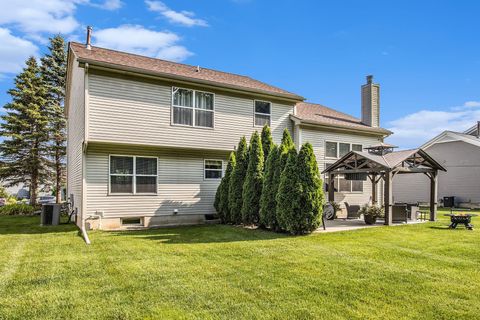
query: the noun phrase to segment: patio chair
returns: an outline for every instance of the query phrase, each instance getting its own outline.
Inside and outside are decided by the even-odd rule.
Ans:
[[[358,219],[360,218],[359,209],[360,211],[360,206],[358,205],[349,205],[348,202],[344,202],[347,212],[347,219]]]
[[[403,222],[407,223],[408,218],[408,214],[407,205],[405,204],[400,204],[398,205],[393,205],[392,208],[392,221],[395,222]]]

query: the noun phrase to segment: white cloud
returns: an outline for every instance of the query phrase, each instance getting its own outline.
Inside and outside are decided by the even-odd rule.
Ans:
[[[76,29],[79,24],[73,15],[76,9],[76,5],[82,3],[86,3],[85,0],[19,0],[14,1],[8,0],[0,0],[0,5],[2,9],[0,12],[0,24],[5,25],[11,25],[22,32],[36,34],[41,32],[56,33],[69,33]]]
[[[92,4],[92,6],[111,11],[120,9],[124,4],[121,0],[106,0],[102,3],[98,4]]]
[[[395,133],[387,139],[389,143],[395,144],[403,148],[409,148],[418,147],[437,135],[446,130],[462,132],[470,127],[478,120],[480,120],[480,103],[475,101],[468,101],[463,106],[450,108],[446,110],[440,111],[422,110],[390,122],[388,129]]]
[[[149,10],[160,14],[169,20],[170,22],[190,27],[195,26],[201,26],[205,27],[209,24],[204,20],[195,18],[195,13],[188,11],[175,11],[171,9],[162,2],[158,1],[146,0],[145,2],[147,5]]]
[[[94,39],[94,44],[98,46],[154,57],[162,58],[177,61],[181,61],[192,55],[185,47],[178,45],[180,38],[177,34],[171,32],[157,31],[147,29],[139,25],[124,25],[114,28],[101,29],[93,33]]]
[[[174,61],[181,61],[187,58],[188,57],[194,55],[184,47],[182,46],[170,46],[172,47],[167,47],[160,50],[157,55],[156,57],[162,59],[164,59]]]
[[[464,106],[467,107],[480,107],[480,101],[469,101],[465,102]]]
[[[37,55],[38,47],[31,42],[27,40],[17,37],[13,36],[9,30],[4,28],[0,28],[0,73],[15,73],[20,71],[24,65],[25,62],[28,57],[33,55]]]

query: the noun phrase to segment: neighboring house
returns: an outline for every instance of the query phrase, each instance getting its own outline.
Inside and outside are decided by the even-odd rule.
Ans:
[[[421,148],[426,151],[448,170],[445,172],[440,172],[438,183],[438,197],[439,203],[442,203],[443,197],[455,196],[455,205],[465,207],[480,208],[480,150],[479,125],[474,126],[462,133],[450,131],[445,131],[423,145]],[[422,175],[411,175],[411,177],[403,176],[399,176],[394,179],[394,201],[411,203],[420,202],[428,202],[429,197],[428,190],[428,178]]]
[[[390,132],[379,127],[379,88],[370,77],[367,84],[362,87],[362,120],[319,105],[304,103],[303,97],[248,77],[70,42],[68,53],[67,88],[65,110],[68,121],[68,194],[72,194],[75,206],[78,210],[77,223],[88,221],[91,228],[117,229],[133,225],[147,226],[203,223],[207,215],[214,214],[213,201],[229,154],[237,144],[241,136],[249,137],[255,130],[260,131],[265,123],[270,125],[274,141],[279,144],[284,128],[289,129],[298,147],[307,140],[313,144],[320,170],[350,150],[359,150],[383,140]],[[339,179],[338,200],[347,200],[353,203],[364,203],[370,200],[369,183],[355,183]]]

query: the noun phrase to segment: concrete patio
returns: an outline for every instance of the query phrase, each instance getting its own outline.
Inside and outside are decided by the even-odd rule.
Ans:
[[[384,219],[378,219],[375,225],[367,225],[363,219],[336,219],[334,220],[325,220],[326,230],[323,229],[323,227],[318,228],[315,232],[321,233],[330,232],[346,231],[367,228],[384,226]],[[414,221],[409,219],[408,223],[393,223],[392,226],[395,226],[409,224],[415,224],[427,222],[428,221],[418,220]]]

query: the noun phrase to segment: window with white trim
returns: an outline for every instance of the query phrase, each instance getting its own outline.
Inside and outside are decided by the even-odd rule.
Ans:
[[[223,175],[223,161],[221,160],[213,160],[205,159],[204,162],[204,178],[207,179],[221,179]]]
[[[123,156],[110,155],[110,165],[109,180],[110,188],[109,192],[112,194],[155,194],[157,191],[157,157]]]
[[[325,158],[332,159],[334,158],[337,159],[342,157],[352,150],[355,151],[362,151],[364,147],[360,144],[354,144],[337,142],[325,141]],[[341,192],[363,192],[363,181],[350,180],[346,180],[344,175],[336,175],[335,178],[334,184],[336,191]],[[324,180],[327,185],[328,185],[329,176],[325,173]],[[329,166],[334,163],[325,163],[325,169]]]
[[[212,93],[174,87],[172,89],[172,123],[176,125],[180,125],[200,127],[210,128],[214,128],[214,94]]]
[[[254,120],[255,126],[263,126],[266,124],[270,126],[271,114],[271,104],[272,103],[264,101],[256,100],[254,102],[255,113],[254,111]]]
[[[353,150],[354,151],[362,151],[364,147],[360,144],[355,144],[338,142],[326,141],[325,144],[325,157],[330,158],[340,158],[347,154],[349,152]]]

